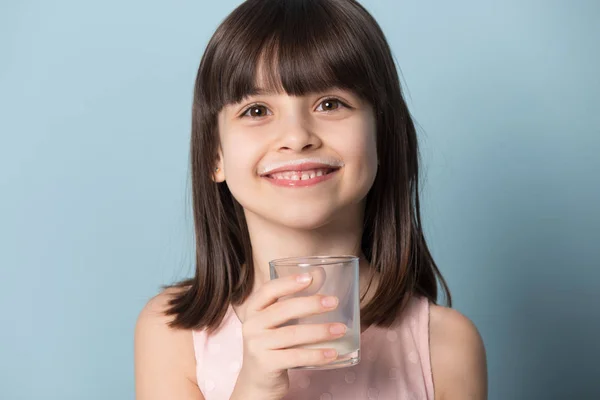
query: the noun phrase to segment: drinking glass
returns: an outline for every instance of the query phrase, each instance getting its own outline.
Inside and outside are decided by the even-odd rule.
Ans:
[[[359,258],[354,256],[309,256],[278,259],[269,262],[271,280],[292,275],[307,273],[312,275],[312,282],[306,289],[291,295],[283,297],[279,300],[284,300],[292,297],[307,296],[318,294],[339,297],[339,303],[337,309],[321,314],[291,320],[281,326],[300,324],[315,324],[339,322],[345,324],[348,328],[344,336],[334,340],[297,346],[301,348],[332,348],[338,351],[338,357],[329,364],[318,366],[302,366],[294,369],[330,369],[356,365],[360,360],[360,312],[359,289]]]

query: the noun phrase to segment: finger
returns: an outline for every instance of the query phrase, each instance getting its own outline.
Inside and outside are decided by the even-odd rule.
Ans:
[[[277,301],[281,297],[299,292],[305,289],[312,281],[312,276],[309,274],[301,274],[282,278],[275,279],[268,281],[252,296],[248,300],[248,304],[247,309],[249,314],[255,313],[264,309]]]
[[[337,350],[329,348],[325,349],[299,349],[288,349],[272,351],[274,364],[278,366],[278,369],[288,369],[298,367],[313,366],[324,365],[330,363],[336,359],[338,355]]]
[[[295,297],[274,303],[255,316],[253,324],[262,329],[266,329],[275,328],[280,326],[288,321],[293,319],[302,318],[331,311],[338,307],[339,301],[337,297],[333,296],[316,295],[307,297]]]
[[[344,336],[348,328],[343,323],[332,323],[330,324],[302,324],[286,326],[272,330],[266,333],[265,340],[271,350],[284,349],[296,346],[323,342],[337,339]]]
[[[305,271],[312,276],[312,280],[311,284],[307,286],[304,290],[297,294],[299,296],[310,296],[316,294],[321,290],[324,285],[326,278],[326,270],[322,267],[311,267],[310,269]]]

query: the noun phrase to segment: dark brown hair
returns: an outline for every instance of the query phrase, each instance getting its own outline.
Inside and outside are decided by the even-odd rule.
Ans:
[[[374,18],[355,0],[247,0],[231,13],[217,29],[208,44],[200,64],[195,85],[191,141],[191,166],[196,248],[196,276],[173,286],[183,288],[171,301],[167,314],[174,315],[172,327],[215,330],[221,322],[229,304],[240,304],[250,295],[254,282],[254,270],[250,240],[242,207],[233,197],[225,183],[215,183],[212,178],[217,159],[219,141],[217,115],[225,105],[239,102],[246,96],[256,94],[256,79],[259,68],[263,70],[270,89],[296,96],[323,91],[335,87],[351,90],[372,105],[376,115],[379,170],[367,197],[361,248],[371,266],[371,272],[381,274],[374,298],[361,311],[362,323],[388,326],[415,293],[437,302],[439,282],[449,305],[451,300],[448,288],[431,255],[424,238],[420,218],[417,139],[414,125],[402,95],[397,71],[385,36]]]

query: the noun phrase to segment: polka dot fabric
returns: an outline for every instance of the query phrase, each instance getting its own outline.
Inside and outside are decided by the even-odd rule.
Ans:
[[[355,366],[331,370],[290,370],[290,391],[284,400],[381,400],[396,399],[419,400],[433,400],[434,395],[429,353],[429,301],[421,296],[412,299],[404,313],[391,328],[370,327],[361,334],[361,362]],[[233,390],[243,359],[241,323],[230,306],[220,329],[210,336],[204,331],[192,331],[197,365],[197,374],[198,384],[206,400],[228,400]]]

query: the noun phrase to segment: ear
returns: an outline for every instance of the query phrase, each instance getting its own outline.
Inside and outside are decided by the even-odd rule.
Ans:
[[[220,183],[225,181],[225,176],[224,165],[223,160],[222,151],[219,147],[217,159],[217,162],[214,167],[213,172],[212,178],[216,183]]]

